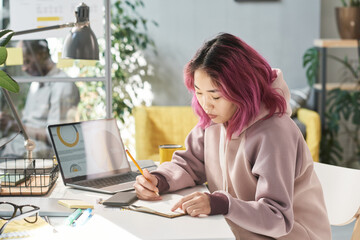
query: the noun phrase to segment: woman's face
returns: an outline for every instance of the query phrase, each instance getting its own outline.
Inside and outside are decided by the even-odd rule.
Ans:
[[[195,91],[197,99],[199,103],[205,112],[214,123],[225,123],[231,119],[237,108],[235,104],[225,99],[221,94],[217,87],[214,86],[210,77],[203,69],[197,69],[194,74],[194,79]]]

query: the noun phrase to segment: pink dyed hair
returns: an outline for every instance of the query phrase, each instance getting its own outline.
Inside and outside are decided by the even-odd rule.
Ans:
[[[233,133],[240,133],[243,128],[259,114],[260,106],[262,102],[269,111],[268,117],[271,117],[276,111],[283,115],[286,110],[286,102],[283,96],[278,93],[275,89],[271,87],[272,82],[276,79],[277,75],[264,58],[251,47],[237,37],[223,32],[213,39],[206,42],[197,52],[190,62],[185,66],[184,75],[185,84],[189,91],[193,94],[192,101],[192,106],[195,112],[200,117],[198,125],[204,129],[211,124],[211,120],[202,108],[196,98],[194,84],[194,74],[197,69],[202,69],[210,76],[214,84],[219,90],[223,97],[237,106],[237,110],[232,117],[227,123],[227,137],[230,139]]]

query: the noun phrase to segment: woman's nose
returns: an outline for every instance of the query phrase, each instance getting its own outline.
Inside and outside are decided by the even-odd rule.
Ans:
[[[206,113],[210,112],[210,111],[213,107],[213,106],[209,98],[205,97],[203,99],[203,108]]]

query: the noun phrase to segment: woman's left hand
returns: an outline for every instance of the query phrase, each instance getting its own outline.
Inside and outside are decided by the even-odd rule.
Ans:
[[[200,215],[201,214],[206,214],[206,215],[210,214],[211,210],[210,203],[210,198],[207,194],[200,192],[196,192],[182,198],[179,202],[175,204],[171,210],[174,211],[179,208],[191,216],[195,217]]]

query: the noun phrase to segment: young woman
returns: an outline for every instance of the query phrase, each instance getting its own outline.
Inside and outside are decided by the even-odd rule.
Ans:
[[[162,199],[155,194],[169,192],[207,182],[211,194],[198,192],[184,197],[172,209],[181,208],[191,216],[223,214],[237,239],[289,239],[294,240],[317,239],[326,240],[331,239],[331,232],[320,183],[313,169],[313,160],[302,134],[290,117],[291,111],[288,104],[290,93],[280,70],[272,69],[263,57],[240,39],[230,34],[221,34],[203,45],[185,68],[185,85],[193,95],[192,107],[199,117],[199,123],[190,133],[186,140],[186,151],[176,151],[171,162],[162,164],[157,170],[151,173],[144,171],[145,176],[150,182],[140,175],[134,186],[139,198],[150,200]]]

